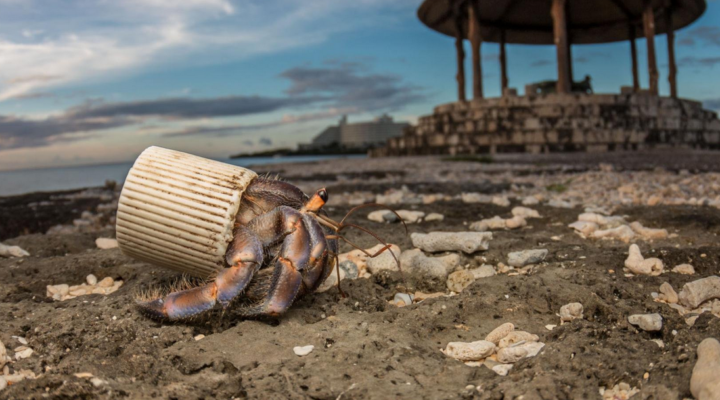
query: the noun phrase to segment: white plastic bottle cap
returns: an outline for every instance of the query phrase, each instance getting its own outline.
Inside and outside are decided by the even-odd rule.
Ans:
[[[257,174],[247,169],[180,152],[152,146],[148,148],[139,156],[126,178],[120,198],[117,215],[116,232],[119,246],[126,255],[160,266],[205,278],[225,267],[225,253],[233,235],[234,220],[239,209],[242,195],[244,191]]]

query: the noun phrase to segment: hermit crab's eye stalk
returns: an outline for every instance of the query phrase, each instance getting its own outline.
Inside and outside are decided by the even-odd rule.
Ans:
[[[304,207],[304,210],[308,212],[315,213],[319,212],[321,208],[325,205],[328,199],[328,194],[325,188],[322,188],[315,193],[307,202]]]

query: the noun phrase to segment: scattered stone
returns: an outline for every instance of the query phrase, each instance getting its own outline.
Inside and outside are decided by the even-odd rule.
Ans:
[[[195,342],[196,341],[199,341],[205,338],[205,335],[203,334],[199,334],[194,337]]]
[[[539,204],[539,200],[536,197],[532,196],[528,196],[524,198],[523,197],[522,204],[525,205],[535,205]]]
[[[7,355],[7,350],[1,340],[0,342],[0,369],[2,369],[7,363],[11,361],[11,358]]]
[[[30,348],[26,346],[20,346],[14,349],[15,354],[14,355],[14,356],[16,360],[24,359],[29,357],[34,353],[33,349]]]
[[[572,203],[567,201],[555,199],[552,199],[546,204],[551,207],[558,208],[571,209],[575,207],[575,204]]]
[[[446,283],[449,290],[453,292],[458,293],[462,292],[464,289],[475,281],[474,275],[471,271],[467,270],[460,270],[454,272],[448,276],[448,279]]]
[[[490,277],[496,275],[496,272],[493,266],[485,264],[480,267],[475,269],[469,270],[473,275],[474,279],[480,279]]]
[[[684,305],[692,308],[696,308],[705,301],[716,298],[720,298],[720,276],[711,276],[691,282],[685,284],[679,294],[679,302]]]
[[[495,344],[499,344],[500,340],[507,336],[510,332],[514,331],[514,324],[510,323],[504,323],[496,328],[492,331],[486,336],[485,340],[491,342]]]
[[[594,231],[591,235],[592,238],[601,239],[617,239],[622,241],[626,243],[630,242],[635,236],[634,232],[628,225],[622,225],[617,227],[609,229],[602,230],[598,230]]]
[[[544,346],[545,344],[541,342],[530,342],[503,348],[497,351],[497,360],[502,363],[514,363],[523,358],[532,357],[536,356]]]
[[[692,265],[688,264],[680,264],[672,269],[672,273],[673,272],[681,274],[692,275],[695,273],[694,268]]]
[[[697,352],[697,361],[693,369],[690,381],[690,391],[696,400],[720,400],[720,360],[720,342],[713,338],[706,338],[698,345]]]
[[[662,261],[656,258],[652,258],[644,259],[637,244],[632,244],[629,249],[629,254],[624,264],[627,271],[637,275],[644,275],[659,276],[663,271],[663,265]]]
[[[108,382],[104,380],[97,377],[94,377],[90,379],[91,384],[95,387],[100,387],[104,385],[108,384]]]
[[[382,223],[386,222],[383,216],[387,213],[391,213],[387,210],[377,210],[369,213],[367,217],[370,220],[375,222]]]
[[[401,256],[401,251],[399,247],[393,244],[390,249],[385,251],[376,257],[367,259],[366,262],[368,271],[373,274],[377,273],[384,270],[393,271],[398,271],[398,266],[397,261],[399,261]]]
[[[446,294],[442,292],[430,293],[426,293],[418,291],[416,291],[414,295],[414,301],[416,302],[420,302],[429,299],[441,297],[445,297],[447,295]]]
[[[90,274],[86,277],[86,281],[88,285],[93,286],[97,284],[98,282],[96,275]]]
[[[512,215],[517,217],[521,217],[526,219],[535,218],[541,218],[540,214],[535,210],[525,207],[517,206],[519,207],[514,207],[511,211]]]
[[[521,342],[535,342],[539,340],[539,336],[523,331],[513,331],[500,340],[498,344],[498,348],[506,348]]]
[[[646,239],[664,239],[668,237],[668,231],[665,229],[653,229],[644,227],[640,222],[634,222],[629,225],[632,230],[639,235]]]
[[[602,386],[599,390],[600,394],[604,400],[628,400],[636,394],[640,392],[640,390],[625,383],[621,382],[610,389],[606,389]]]
[[[294,353],[298,356],[304,356],[310,354],[314,349],[314,345],[308,345],[306,346],[297,346],[293,348]]]
[[[545,328],[550,331],[552,331],[556,326],[557,328],[557,325],[549,324],[544,326],[546,327]]]
[[[406,223],[410,223],[410,224],[419,222],[425,215],[425,213],[420,211],[400,210],[395,211],[402,219]],[[397,216],[390,212],[390,214],[396,218]]]
[[[465,203],[489,203],[492,201],[492,197],[478,193],[461,193],[461,200]]]
[[[678,295],[671,285],[667,282],[665,282],[660,286],[659,291],[660,293],[658,297],[658,300],[673,304],[679,301]]]
[[[624,225],[626,221],[623,216],[606,216],[595,213],[583,213],[578,216],[578,221],[585,222],[591,222],[603,227],[610,228],[615,228]]]
[[[515,267],[522,267],[531,264],[536,264],[542,262],[548,254],[548,249],[537,249],[535,250],[527,250],[516,252],[512,252],[508,254],[508,265]]]
[[[446,355],[461,361],[478,361],[490,356],[495,352],[496,346],[494,343],[484,340],[467,343],[463,342],[450,342],[442,352]]]
[[[514,364],[496,364],[490,369],[496,373],[501,376],[506,376],[512,368]]]
[[[637,314],[629,316],[628,319],[629,323],[637,326],[641,329],[647,331],[660,331],[662,328],[662,318],[660,314],[655,313],[651,314]]]
[[[95,242],[97,247],[100,249],[110,249],[117,248],[118,246],[118,242],[116,239],[108,238],[97,238]]]
[[[462,251],[469,254],[479,251],[488,249],[489,242],[492,238],[492,233],[488,232],[432,232],[427,234],[419,233],[412,233],[411,238],[413,245],[427,252],[452,251]]]
[[[412,294],[402,293],[396,293],[391,303],[399,307],[403,307],[405,306],[412,305],[414,301],[414,297]]]
[[[79,285],[70,286],[66,284],[50,285],[46,286],[46,295],[58,301],[65,301],[80,296],[92,294],[99,294],[108,295],[118,290],[123,285],[123,281],[116,281],[111,277],[107,277],[98,283],[96,278],[93,274],[86,276],[86,283]],[[96,282],[93,284],[90,282]]]
[[[659,348],[664,348],[665,346],[664,342],[662,340],[658,339],[652,339],[651,341],[657,344]]]
[[[429,213],[424,219],[425,222],[442,221],[444,220],[444,215],[437,213]]]
[[[10,246],[0,243],[0,257],[26,257],[30,255],[27,251],[18,246]]]
[[[583,307],[581,303],[576,302],[574,303],[570,303],[565,305],[560,308],[560,313],[561,323],[568,322],[577,319],[583,319]]]
[[[423,253],[421,249],[414,249],[403,252],[400,259],[403,270],[409,273],[418,275],[444,279],[459,266],[461,259],[458,254],[450,254],[445,256],[435,257],[429,257]]]
[[[502,207],[509,207],[510,205],[510,201],[506,198],[508,197],[498,196],[493,196],[492,201],[491,199],[492,204]]]

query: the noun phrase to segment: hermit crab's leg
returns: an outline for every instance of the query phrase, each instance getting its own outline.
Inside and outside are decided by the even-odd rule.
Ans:
[[[306,289],[312,291],[326,278],[331,268],[323,268],[327,265],[328,251],[328,244],[325,238],[325,233],[322,228],[312,216],[308,214],[303,214],[303,220],[304,224],[309,234],[310,238],[309,245],[310,249],[310,257],[307,268],[303,272],[303,282]]]
[[[310,233],[302,214],[295,210],[285,207],[281,207],[288,221],[295,221],[294,230],[285,237],[275,264],[272,279],[266,297],[260,302],[240,311],[243,316],[278,316],[287,310],[301,291],[309,289],[304,281],[304,275],[314,255],[318,263],[317,256],[323,257],[326,252],[324,245],[319,243],[325,243],[323,234],[316,232]]]
[[[226,255],[226,260],[230,267],[220,271],[215,280],[205,285],[172,293],[162,298],[146,301],[138,301],[138,305],[142,311],[152,317],[164,319],[176,320],[191,317],[212,309],[218,301],[225,308],[232,300],[243,291],[263,261],[263,249],[262,244],[251,230],[241,227],[237,230],[229,250]]]

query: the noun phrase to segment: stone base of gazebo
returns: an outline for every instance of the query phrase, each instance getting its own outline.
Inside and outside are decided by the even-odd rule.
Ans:
[[[417,125],[407,128],[402,137],[389,140],[386,147],[373,150],[371,156],[498,153],[505,152],[528,152],[533,153],[567,151],[584,151],[595,152],[672,146],[713,149],[720,149],[720,123],[715,112],[704,110],[700,102],[637,93],[633,94],[557,94],[522,96],[508,96],[437,105],[432,115],[421,117]]]

